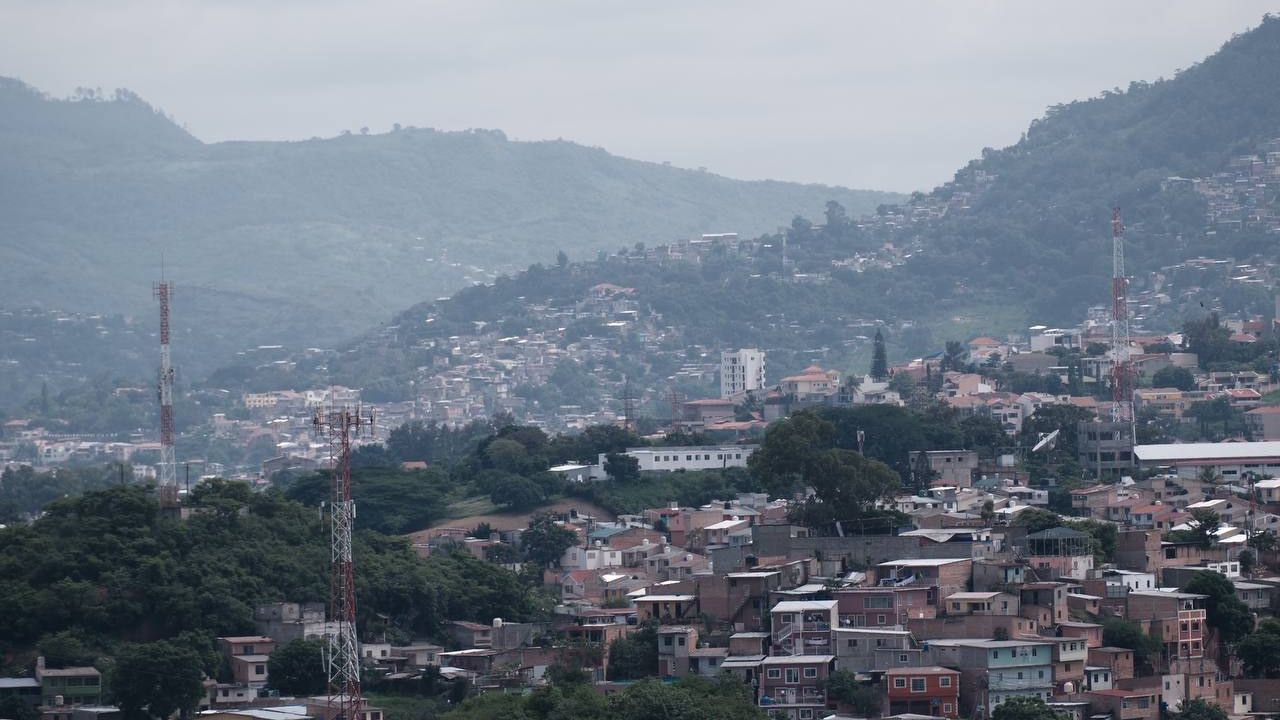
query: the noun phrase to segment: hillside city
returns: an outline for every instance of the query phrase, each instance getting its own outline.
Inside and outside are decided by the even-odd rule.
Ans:
[[[0,720],[1280,720],[1280,124],[1280,89],[1265,72],[1280,61],[1280,18],[1270,15],[1201,62],[1164,78],[1049,107],[1011,146],[985,149],[935,189],[907,194],[727,177],[623,158],[565,141],[515,141],[499,130],[367,129],[303,141],[204,141],[130,91],[80,88],[63,100],[0,76],[0,187],[0,214],[13,220],[0,248]],[[168,233],[200,239],[161,258],[157,280],[140,281],[153,240]]]

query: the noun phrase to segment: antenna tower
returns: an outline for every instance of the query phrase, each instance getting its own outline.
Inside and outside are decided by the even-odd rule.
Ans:
[[[317,410],[312,421],[317,434],[327,435],[332,476],[330,507],[331,547],[331,573],[330,620],[336,624],[335,631],[329,633],[325,659],[328,676],[328,705],[332,714],[330,720],[358,720],[362,717],[363,701],[360,678],[359,642],[356,631],[356,604],[352,547],[352,528],[355,516],[355,505],[351,495],[350,457],[352,437],[371,432],[373,425],[372,413],[331,406],[328,410]]]
[[[160,407],[160,433],[159,496],[162,507],[175,507],[177,503],[177,492],[176,457],[172,401],[173,397],[174,371],[171,365],[170,344],[170,300],[173,288],[172,284],[163,280],[153,286],[153,296],[158,300],[160,309],[160,343],[161,359],[157,388]]]
[[[1123,235],[1124,230],[1119,207],[1115,207],[1112,214],[1113,258],[1111,336],[1112,367],[1111,371],[1112,405],[1112,422],[1133,424],[1134,418],[1132,402],[1132,375],[1130,363],[1130,331],[1127,292],[1128,283],[1125,271]]]

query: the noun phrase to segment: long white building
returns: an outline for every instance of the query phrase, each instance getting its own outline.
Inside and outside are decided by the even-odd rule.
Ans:
[[[658,447],[628,448],[625,454],[638,460],[640,471],[712,470],[733,467],[746,467],[748,457],[758,449],[758,445],[726,445],[716,446]],[[607,456],[602,453],[599,457],[599,465],[603,467]]]
[[[1242,478],[1247,473],[1255,473],[1259,476],[1280,476],[1280,441],[1260,442],[1192,443],[1139,445],[1134,448],[1134,454],[1141,468],[1168,468],[1181,477],[1195,477],[1205,468],[1211,468],[1227,481],[1235,481]]]

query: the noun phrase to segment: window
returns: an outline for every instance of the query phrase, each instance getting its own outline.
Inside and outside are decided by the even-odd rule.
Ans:
[[[686,638],[683,636],[679,636],[677,639],[677,645],[682,647],[686,645]]]
[[[794,684],[799,682],[799,670],[796,668],[785,668],[785,682],[789,684]]]
[[[877,625],[886,625],[886,616],[883,614],[877,614]]]
[[[799,716],[800,720],[812,720],[813,716],[813,710],[810,708],[801,708],[799,711]]]
[[[993,650],[992,653],[992,658],[994,659],[998,659],[999,657],[999,650]]]
[[[908,663],[909,659],[907,654],[904,653],[899,655],[899,661],[902,665]]]
[[[878,648],[882,648],[885,646],[886,640],[881,638],[877,638],[879,639],[876,639],[876,647]]]
[[[945,703],[942,705],[944,714],[950,714],[952,711],[952,703]]]
[[[864,609],[891,609],[893,606],[893,597],[887,595],[883,596],[872,596],[864,599]]]
[[[803,671],[803,676],[806,678],[817,678],[817,668],[813,667],[806,667]]]
[[[926,690],[926,678],[920,677],[913,677],[911,680],[911,693],[924,693]]]
[[[854,648],[858,647],[858,641],[855,639],[851,639],[847,641],[847,647]]]
[[[777,668],[768,668],[767,671],[767,679],[781,679],[781,669]]]
[[[266,672],[266,668],[265,664],[257,664],[254,671],[256,675],[264,675]]]
[[[902,689],[906,688],[906,677],[894,677],[894,689]]]
[[[939,686],[942,687],[947,688],[951,687],[952,683],[952,678],[949,676],[941,676],[939,679]]]
[[[671,647],[673,644],[673,640],[672,636],[668,635],[663,637],[663,642],[664,646]]]

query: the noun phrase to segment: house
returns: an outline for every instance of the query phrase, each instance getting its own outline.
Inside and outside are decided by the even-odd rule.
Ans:
[[[1090,536],[1086,533],[1066,527],[1055,527],[1027,535],[1021,545],[1025,550],[1028,564],[1042,576],[1083,579],[1094,569],[1094,556],[1090,548]]]
[[[1140,591],[1128,593],[1126,615],[1129,620],[1138,622],[1149,629],[1149,633],[1162,641],[1169,657],[1180,658],[1199,658],[1205,655],[1204,643],[1206,626],[1205,596],[1185,592]]]
[[[888,714],[897,715],[906,713],[936,717],[957,718],[959,713],[960,671],[938,666],[890,669],[885,674],[885,693],[888,703]]]
[[[1090,668],[1105,668],[1110,674],[1111,682],[1134,678],[1134,655],[1132,649],[1104,646],[1089,649],[1087,663]]]
[[[792,655],[831,653],[832,629],[838,625],[837,600],[820,600],[816,601],[781,601],[771,609],[771,642],[776,652]]]
[[[1009,593],[997,592],[959,592],[946,597],[943,606],[947,615],[1017,615],[1019,610],[1019,598]]]
[[[937,587],[937,592],[943,597],[965,590],[969,582],[972,563],[971,559],[942,558],[938,559],[914,558],[882,562],[876,568],[876,580],[880,587],[933,586]]]
[[[1052,648],[1051,643],[1032,640],[941,639],[929,641],[929,651],[934,664],[959,669],[961,674],[961,715],[976,718],[989,718],[993,710],[1007,698],[1023,696],[1036,697],[1048,701],[1054,692]]]
[[[1108,507],[1114,505],[1118,500],[1118,492],[1116,486],[1105,484],[1099,484],[1072,491],[1072,509],[1076,515],[1087,517],[1103,517]]]
[[[802,403],[821,402],[831,395],[835,394],[839,386],[839,373],[835,371],[826,371],[815,365],[806,368],[798,375],[784,377],[780,382],[779,388],[782,394]]]
[[[1160,715],[1160,693],[1156,691],[1135,689],[1134,690],[1108,689],[1106,690],[1092,690],[1085,693],[1092,705],[1095,714],[1108,713],[1112,720],[1156,720]]]
[[[915,637],[932,639],[954,639],[1008,637],[1021,637],[1037,634],[1041,625],[1035,620],[1018,616],[990,615],[961,615],[932,618],[910,619],[906,626]]]
[[[833,638],[837,669],[858,673],[865,673],[903,667],[916,667],[922,664],[921,651],[908,630],[860,628],[836,628]]]
[[[912,618],[931,618],[937,616],[937,590],[931,586],[908,585],[900,587],[844,588],[833,590],[830,595],[838,602],[839,622],[841,627],[884,627],[903,626]]]
[[[431,666],[439,666],[439,654],[445,649],[441,646],[429,643],[416,642],[410,645],[398,646],[393,646],[392,651],[394,655],[406,657],[408,667],[423,668]]]
[[[698,614],[698,596],[690,594],[672,594],[668,595],[656,594],[638,596],[633,599],[637,612],[637,622],[644,623],[655,618],[660,624],[680,624],[687,619],[691,619]]]
[[[1055,694],[1070,694],[1080,687],[1083,681],[1088,658],[1088,641],[1082,637],[1060,636],[1050,639],[1053,643],[1053,677],[1055,684]]]
[[[1026,581],[1025,572],[1026,566],[1021,563],[1012,561],[990,560],[979,559],[974,561],[972,568],[973,572],[973,586],[975,591],[991,591],[1003,587],[1022,584]]]
[[[58,707],[67,707],[71,708],[84,705],[97,705],[101,703],[103,694],[101,673],[93,667],[46,668],[44,656],[39,656],[36,663],[35,678],[40,684],[40,706],[51,708]]]
[[[1068,610],[1067,585],[1063,583],[1049,582],[1024,583],[1019,589],[1022,616],[1036,620],[1041,627],[1052,627],[1068,620]]]
[[[493,640],[492,636],[493,627],[489,625],[467,621],[450,621],[449,623],[451,633],[458,644],[464,648],[492,648]]]
[[[747,459],[758,449],[758,445],[725,445],[719,446],[658,447],[626,448],[625,455],[637,459],[641,472],[662,472],[724,469],[730,467],[746,467]],[[598,456],[598,463],[602,468],[606,461],[606,454],[602,453]]]
[[[978,452],[969,450],[938,450],[934,451],[918,451],[911,453],[912,468],[927,468],[931,477],[930,484],[963,488],[971,487],[978,465]]]
[[[833,655],[802,655],[767,656],[761,661],[757,704],[768,711],[772,717],[782,716],[792,720],[812,720],[825,716],[826,702],[825,681],[834,670],[835,659]]]

